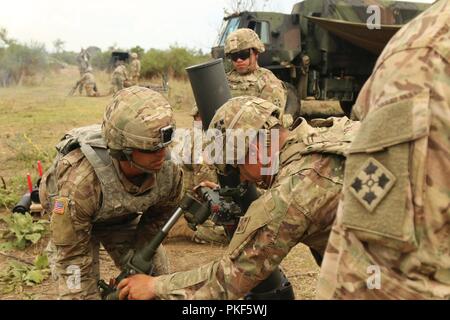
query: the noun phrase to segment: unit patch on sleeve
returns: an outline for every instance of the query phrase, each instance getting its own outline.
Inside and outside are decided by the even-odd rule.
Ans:
[[[356,176],[351,181],[349,187],[350,191],[365,208],[371,212],[372,212],[388,193],[394,185],[396,178],[388,169],[375,159],[371,157],[367,160],[357,172]]]

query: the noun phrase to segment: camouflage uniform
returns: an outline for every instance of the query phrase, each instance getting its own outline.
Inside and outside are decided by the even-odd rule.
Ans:
[[[341,189],[344,165],[343,153],[358,125],[345,118],[341,119],[336,118],[328,120],[327,127],[313,128],[304,121],[290,134],[282,147],[280,157],[280,169],[266,193],[251,204],[245,216],[241,218],[235,234],[225,255],[220,259],[194,270],[167,275],[156,278],[155,291],[157,297],[164,299],[236,299],[241,298],[273,272],[290,250],[300,242],[304,243],[319,252],[323,253],[334,218]],[[233,128],[251,129],[262,128],[270,129],[272,125],[280,124],[279,120],[270,115],[278,109],[275,105],[261,99],[248,97],[233,98],[217,111],[210,128],[222,123],[222,128],[228,129],[230,123],[239,110],[251,106]]]
[[[51,213],[51,242],[56,247],[54,259],[60,298],[67,299],[96,299],[100,297],[97,288],[99,277],[99,245],[103,245],[119,268],[122,264],[121,258],[129,249],[141,247],[151,239],[168,219],[182,196],[182,170],[170,161],[165,161],[162,169],[153,174],[145,174],[133,179],[126,178],[120,169],[118,161],[108,154],[108,149],[118,149],[122,147],[141,149],[147,149],[159,141],[159,129],[173,123],[171,108],[168,103],[160,94],[145,88],[134,87],[120,92],[106,109],[102,127],[98,125],[75,129],[69,132],[57,146],[59,152],[54,164],[44,175],[40,188],[40,199],[47,212]],[[153,261],[155,266],[154,274],[168,273],[168,262],[164,252],[164,247],[160,247]],[[67,285],[74,279],[74,268],[79,271],[81,282],[79,287]],[[129,137],[128,132],[134,133],[133,137]]]
[[[140,74],[141,68],[141,62],[140,62],[136,53],[132,53],[131,56],[133,60],[132,61],[130,65],[130,71],[131,83],[134,85],[138,85],[139,83]]]
[[[440,1],[400,30],[392,39],[380,57],[372,75],[364,86],[356,103],[355,114],[362,119],[361,129],[349,150],[344,185],[344,197],[339,206],[336,224],[333,228],[322,267],[317,296],[322,299],[409,299],[450,298],[450,139],[450,1]]]
[[[184,182],[185,190],[192,190],[202,182],[206,180],[211,182],[218,183],[217,175],[213,167],[204,163],[195,164],[194,153],[194,134],[192,130],[189,137],[192,141],[191,150],[192,159],[190,164],[186,163],[183,164]],[[213,222],[208,220],[203,224],[198,226],[193,236],[193,240],[198,243],[211,243],[224,244],[229,243],[222,226],[215,226]],[[199,113],[197,106],[194,106],[191,111],[190,115],[194,117],[200,114]],[[187,224],[186,220],[182,219],[182,223]]]
[[[270,70],[261,67],[257,67],[256,70],[251,73],[244,75],[239,74],[237,71],[233,70],[227,73],[227,76],[231,92],[233,97],[240,96],[253,96],[261,98],[271,102],[283,110],[286,103],[287,94],[283,82],[276,77]]]
[[[128,82],[129,78],[127,70],[124,64],[123,63],[119,63],[119,64],[115,69],[113,72],[112,77],[112,93],[114,94],[119,91],[128,86],[125,84]]]
[[[77,82],[75,86],[75,91],[78,86],[80,96],[82,94],[83,86],[84,88],[87,96],[90,97],[94,97],[98,95],[97,91],[96,90],[96,85],[95,78],[90,68],[88,68],[83,75],[81,79]]]
[[[80,76],[83,76],[87,69],[91,67],[90,64],[89,59],[90,61],[90,56],[89,52],[83,49],[82,49],[78,55],[77,56],[77,60],[79,67]]]
[[[217,176],[214,167],[204,164],[195,164],[194,153],[195,152],[194,147],[194,134],[192,130],[190,133],[190,138],[192,142],[191,147],[191,156],[192,154],[191,164],[184,164],[183,167],[184,171],[188,174],[185,175],[186,181],[185,186],[187,190],[191,190],[201,182],[207,180],[212,182],[217,183]],[[197,106],[194,106],[191,111],[190,114],[193,118],[199,115],[199,112]]]
[[[234,70],[227,73],[228,82],[230,87],[231,93],[233,97],[242,96],[255,96],[269,101],[278,106],[282,119],[283,117],[287,99],[287,91],[282,81],[277,78],[270,70],[260,67],[256,64],[256,69],[248,74],[243,75]],[[239,29],[233,32],[226,38],[225,51],[227,55],[232,53],[251,48],[260,53],[265,51],[264,45],[261,41],[256,33],[252,30],[243,28],[245,29]],[[290,126],[292,119],[286,118],[285,126]]]

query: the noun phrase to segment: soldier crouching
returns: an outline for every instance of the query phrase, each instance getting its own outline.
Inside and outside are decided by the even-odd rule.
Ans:
[[[58,281],[59,299],[100,299],[100,294],[97,288],[99,277],[99,248],[102,244],[118,268],[122,266],[121,258],[131,249],[143,247],[159,230],[174,210],[182,194],[182,171],[177,165],[166,159],[166,148],[171,142],[173,130],[175,125],[170,105],[164,97],[158,93],[146,88],[133,87],[119,92],[105,110],[102,126],[96,125],[75,129],[67,133],[57,146],[58,154],[52,166],[43,177],[40,189],[40,197],[45,209],[51,214],[51,245],[54,249],[51,259],[55,262],[54,269]],[[154,267],[152,274],[166,274],[169,270],[168,261],[163,247],[160,247],[153,261]]]
[[[304,121],[291,132],[282,127],[278,106],[259,98],[244,96],[231,99],[217,111],[209,127],[224,133],[221,137],[222,155],[233,155],[225,161],[217,161],[213,164],[220,173],[227,174],[231,165],[239,171],[241,181],[254,182],[267,191],[250,205],[245,215],[240,220],[226,253],[219,259],[198,268],[183,272],[155,277],[144,275],[135,275],[121,281],[119,285],[121,299],[222,299],[226,300],[242,298],[271,275],[294,246],[301,242],[320,254],[324,252],[332,224],[334,220],[341,191],[345,162],[345,154],[359,125],[345,118],[320,119],[314,123],[314,128]],[[226,136],[229,129],[242,130],[261,130],[268,135],[260,139],[246,139],[246,148],[238,148],[239,144],[227,143],[232,136]],[[262,161],[261,152],[268,145],[272,146],[270,155],[271,161]]]

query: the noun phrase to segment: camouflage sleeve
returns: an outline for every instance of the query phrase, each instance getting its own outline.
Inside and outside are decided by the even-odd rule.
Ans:
[[[283,183],[268,191],[251,205],[247,213],[240,221],[234,236],[225,255],[219,260],[193,270],[162,276],[157,278],[155,290],[158,297],[162,299],[238,299],[244,297],[248,292],[271,274],[293,247],[301,241],[307,241],[312,231],[311,230],[323,228],[321,218],[327,217],[326,225],[331,223],[329,217],[333,218],[339,192],[340,186],[318,175],[312,170],[307,170],[304,175],[297,175],[285,178]],[[329,209],[332,203],[334,207],[331,214]]]
[[[144,232],[148,234],[156,234],[168,220],[177,207],[183,196],[183,172],[180,166],[172,163],[172,170],[173,174],[171,176],[171,192],[166,197],[162,198],[159,202],[148,209],[144,214],[140,221],[139,232]]]
[[[124,79],[124,80],[128,80],[129,78],[128,72],[125,66],[123,66],[123,70],[122,71]]]
[[[87,80],[87,74],[82,74],[84,75],[80,78],[79,83],[84,84]]]
[[[90,243],[91,222],[94,213],[98,210],[101,188],[91,166],[83,156],[78,148],[65,156],[57,165],[54,178],[57,183],[57,191],[53,197],[49,197],[49,207],[52,211],[51,222],[51,240],[55,248],[53,257],[55,265],[55,271],[58,276],[58,288],[60,297],[64,299],[98,299],[99,297],[96,287],[96,280],[91,271],[96,263],[92,255]],[[81,286],[69,286],[74,275],[74,268],[80,271]]]
[[[373,73],[363,87],[355,104],[355,114],[362,119],[361,127],[349,150],[347,158],[343,196],[324,259],[318,284],[317,297],[321,299],[450,299],[450,293],[450,122],[450,24],[450,1],[437,1],[433,7],[397,32],[379,57]],[[375,189],[370,183],[376,179],[379,185]]]
[[[275,76],[267,74],[263,76],[263,81],[260,81],[259,84],[260,98],[264,99],[271,102],[279,107],[283,111],[286,104],[287,98],[287,92],[283,83],[283,82],[276,78]]]

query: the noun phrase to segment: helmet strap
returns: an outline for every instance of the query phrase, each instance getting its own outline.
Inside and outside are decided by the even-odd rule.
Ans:
[[[124,153],[125,156],[127,161],[131,164],[129,165],[140,170],[146,173],[150,174],[154,174],[158,171],[152,170],[150,170],[146,168],[141,166],[132,160],[132,157],[128,154]]]
[[[259,67],[258,64],[258,51],[255,49],[251,49],[251,52],[254,54],[251,54],[249,60],[250,58],[250,64],[248,70],[249,74],[250,72],[254,72]]]

